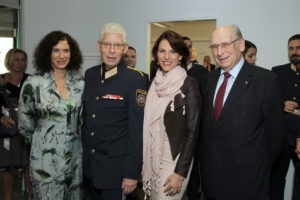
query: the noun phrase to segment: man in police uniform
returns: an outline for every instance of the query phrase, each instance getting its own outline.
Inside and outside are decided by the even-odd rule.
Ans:
[[[293,190],[293,195],[292,199],[300,199],[300,129],[300,61],[300,34],[296,34],[289,38],[288,43],[288,55],[290,63],[278,66],[272,68],[272,71],[276,74],[278,79],[282,97],[284,115],[287,128],[286,134],[286,139],[284,147],[275,161],[272,167],[271,176],[270,200],[284,200],[284,193],[286,176],[289,166],[291,158],[295,168]]]
[[[127,66],[122,60],[122,55],[127,52],[128,46],[125,39],[126,34],[121,24],[109,23],[103,26],[100,41],[98,41],[97,46],[101,55],[102,65],[92,67],[85,72],[85,88],[83,100],[83,121],[82,132],[83,154],[83,170],[84,176],[90,183],[92,191],[92,196],[94,200],[120,200],[136,188],[137,181],[141,173],[142,157],[142,137],[144,106],[147,92],[146,88],[148,81],[141,72],[133,68]]]

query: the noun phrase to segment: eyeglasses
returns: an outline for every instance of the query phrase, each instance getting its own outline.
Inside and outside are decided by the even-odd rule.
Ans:
[[[211,51],[215,51],[214,52],[218,50],[220,46],[221,49],[225,49],[225,50],[229,48],[230,45],[237,41],[241,39],[242,38],[238,38],[238,39],[233,40],[235,41],[230,42],[226,42],[219,44],[217,44],[209,46],[209,49],[210,47]]]
[[[100,42],[100,45],[105,48],[108,49],[114,47],[116,49],[120,49],[126,44],[122,43],[114,43]]]

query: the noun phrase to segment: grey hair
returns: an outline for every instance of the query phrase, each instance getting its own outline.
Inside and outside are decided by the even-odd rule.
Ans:
[[[101,39],[105,33],[117,33],[121,34],[123,42],[126,43],[126,34],[125,30],[120,24],[116,23],[108,23],[106,24],[102,27],[101,34],[99,37],[99,40],[101,40]]]
[[[240,30],[239,26],[235,25],[229,25],[230,28],[231,26],[232,30],[233,28],[234,34],[236,37],[236,38],[240,38],[238,39],[243,38],[243,36]]]

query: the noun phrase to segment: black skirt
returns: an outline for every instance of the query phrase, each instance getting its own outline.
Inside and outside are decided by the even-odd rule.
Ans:
[[[20,169],[25,168],[27,167],[29,163],[28,154],[29,154],[27,146],[25,143],[24,138],[20,135],[18,135],[12,138],[9,138],[10,142],[10,149],[8,150],[4,148],[4,138],[0,138],[0,170],[8,170],[12,168]]]

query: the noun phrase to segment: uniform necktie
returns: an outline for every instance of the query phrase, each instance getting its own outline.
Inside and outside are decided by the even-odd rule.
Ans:
[[[216,121],[218,118],[222,110],[223,105],[223,101],[226,88],[228,80],[228,79],[231,75],[227,72],[224,73],[224,78],[223,82],[219,88],[219,89],[216,96],[215,100],[214,109],[214,120]]]

